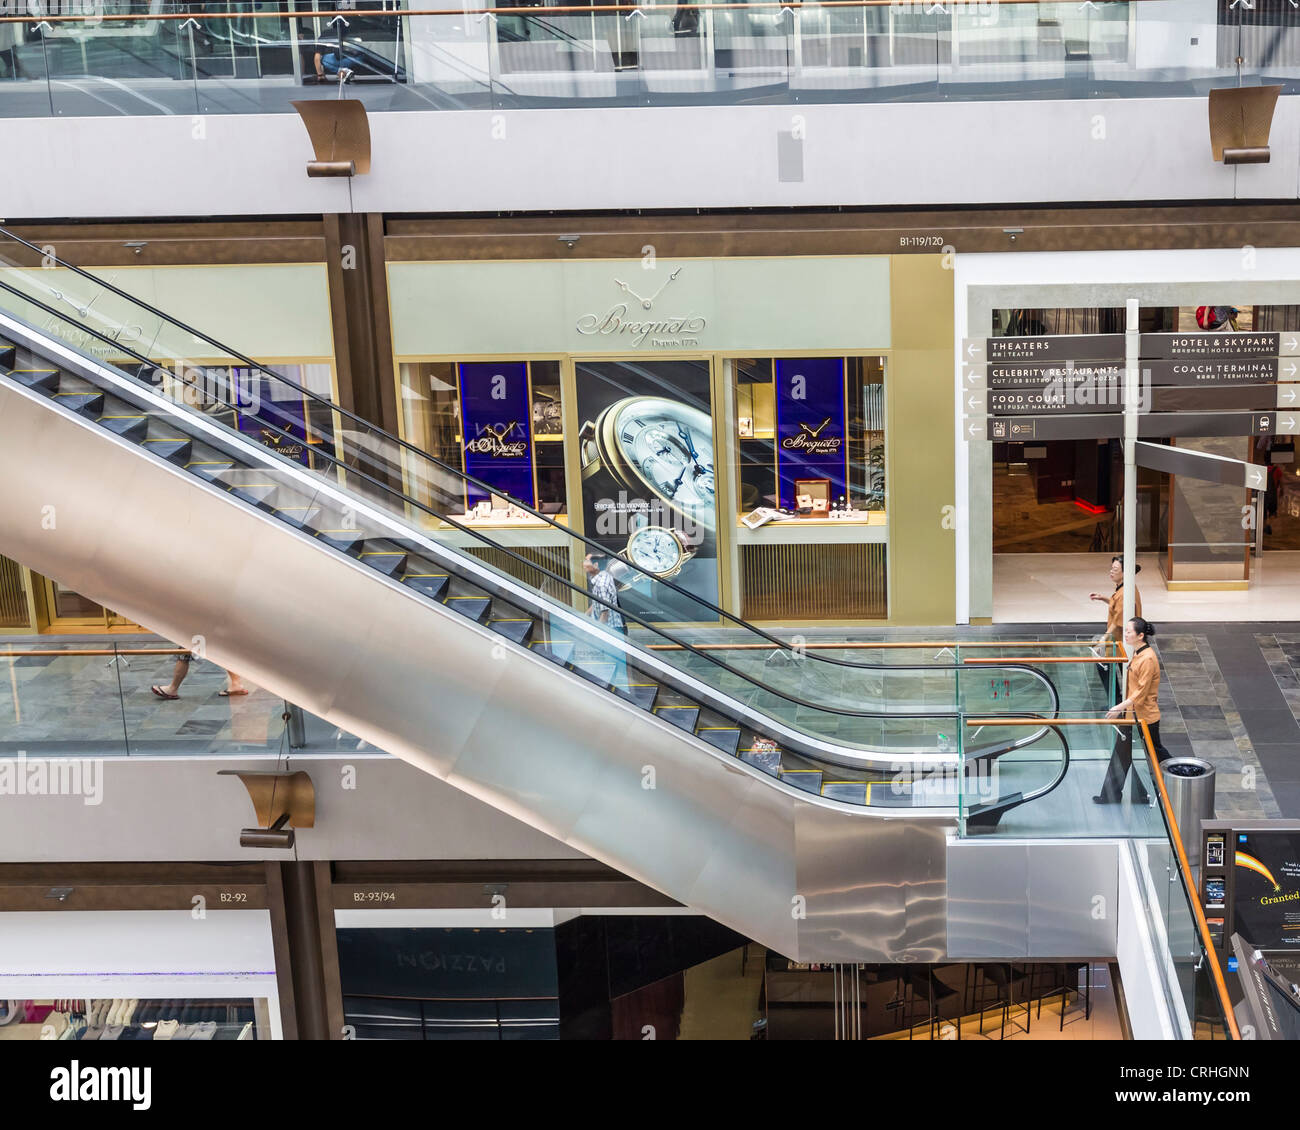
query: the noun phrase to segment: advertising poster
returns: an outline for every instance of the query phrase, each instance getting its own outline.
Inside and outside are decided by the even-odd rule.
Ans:
[[[830,481],[829,496],[831,501],[847,494],[847,437],[845,363],[842,358],[778,359],[776,363],[776,449],[779,507],[792,510],[796,508],[796,479],[826,479]]]
[[[533,413],[526,362],[460,363],[458,370],[465,468],[467,474],[488,484],[501,494],[536,507],[536,494],[531,426]],[[471,484],[467,486],[466,511],[489,496],[489,492]]]
[[[1263,949],[1300,948],[1300,833],[1288,832],[1238,834],[1234,862],[1234,909],[1235,929],[1255,947]]]
[[[670,581],[715,605],[718,601],[717,516],[710,375],[707,361],[671,361],[578,362],[576,372],[582,472],[582,496],[585,534],[613,554],[637,564],[646,575]],[[619,595],[622,606],[647,620],[694,621],[705,619],[703,607],[645,576],[628,571],[638,581]]]

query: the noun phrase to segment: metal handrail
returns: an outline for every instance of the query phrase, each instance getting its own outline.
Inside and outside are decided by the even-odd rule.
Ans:
[[[193,650],[189,648],[158,648],[66,649],[52,646],[45,649],[35,649],[17,650],[7,647],[0,651],[0,659],[7,658],[59,656],[103,656],[126,655],[166,655],[189,654]]]
[[[333,10],[302,9],[274,12],[243,11],[154,13],[17,15],[0,17],[0,24],[81,23],[185,21],[189,19],[208,20],[273,20],[345,17],[355,19],[398,19],[416,16],[427,17],[444,16],[449,17],[518,15],[522,16],[583,15],[646,12],[647,6],[635,4],[602,4],[588,6],[448,8],[398,10],[337,8]],[[897,5],[897,0],[741,0],[737,2],[674,3],[671,8],[704,11],[802,10],[805,6],[815,11],[830,8],[886,8]],[[998,0],[999,5],[1032,4],[1041,6],[1046,0]],[[1115,3],[1155,3],[1159,0],[1108,0]]]
[[[222,355],[231,357],[257,372],[265,373],[340,416],[352,421],[381,441],[388,442],[460,480],[471,484],[489,493],[509,498],[513,504],[603,556],[609,554],[606,547],[520,501],[502,493],[499,489],[446,463],[361,418],[294,380],[273,372],[259,363],[102,279],[45,251],[5,228],[0,227],[0,236],[8,238],[51,261],[104,288],[155,316],[209,344]],[[642,577],[665,586],[719,617],[782,650],[793,651],[793,646],[671,581],[656,577],[628,562]],[[477,531],[472,530],[357,469],[350,469],[343,464],[345,470],[358,474],[411,505],[498,549],[511,552]],[[898,665],[866,664],[818,656],[817,661],[852,669],[894,671],[913,669],[931,671],[960,670],[963,665]],[[151,359],[81,323],[72,323],[146,365],[155,364]],[[0,280],[0,286],[24,301],[30,302],[63,321],[72,322],[71,318]],[[1059,695],[1054,685],[1043,672],[1010,663],[1005,669],[1030,671],[1048,687],[1053,713],[1059,710]],[[318,448],[316,453],[337,464],[341,461]],[[668,633],[655,632],[673,642],[681,642]],[[571,588],[575,587],[566,579],[547,573]],[[276,427],[279,434],[296,439]],[[645,623],[633,615],[637,623]],[[239,405],[227,405],[237,410]],[[525,561],[533,568],[540,567]]]
[[[860,711],[812,702],[785,690],[772,687],[747,672],[734,668],[710,655],[699,652],[693,644],[681,642],[657,625],[579,588],[569,579],[520,555],[512,549],[433,510],[357,468],[350,468],[328,452],[318,451],[320,455],[349,474],[368,481],[379,489],[396,495],[407,503],[504,553],[527,568],[542,574],[574,592],[621,615],[660,637],[670,640],[764,692],[808,709],[835,716],[884,719],[923,718],[960,720],[961,711]],[[1009,665],[1005,669],[1026,671],[1045,684],[1051,697],[1053,714],[1059,710],[1059,694],[1048,676],[1032,668]],[[72,322],[70,318],[39,300],[24,294],[0,279],[0,289],[5,289],[61,320]],[[920,670],[930,671],[950,669],[948,665],[904,665],[873,667],[845,663],[840,665],[883,671]],[[153,363],[91,327],[81,326],[84,331],[148,364]],[[261,456],[281,462],[298,473],[309,474],[301,465],[288,460],[277,452],[261,446]],[[1004,752],[1036,741],[1042,734],[1035,734],[1011,743]],[[262,422],[262,426],[292,441],[297,439],[273,423]],[[137,384],[144,384],[138,378],[117,370],[123,378]],[[214,419],[213,425],[230,430]],[[248,438],[234,433],[242,441]]]
[[[1219,958],[1209,932],[1208,924],[1199,901],[1195,896],[1197,886],[1182,841],[1180,829],[1164,782],[1147,723],[1141,722],[1141,732],[1152,774],[1158,789],[1170,839],[1174,847],[1184,893],[1192,908],[1202,948],[1210,963],[1211,978],[1230,1036],[1239,1041],[1241,1036]],[[1195,1017],[1189,1017],[1190,1022],[1195,1026]]]

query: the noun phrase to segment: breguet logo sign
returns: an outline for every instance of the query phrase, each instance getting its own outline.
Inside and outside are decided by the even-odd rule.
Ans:
[[[481,434],[466,445],[466,450],[472,453],[484,455],[494,458],[505,458],[509,459],[522,458],[528,454],[528,440],[521,425],[517,422],[484,425]],[[513,439],[509,437],[516,434],[520,437]]]
[[[613,283],[630,301],[617,301],[603,313],[587,313],[578,318],[576,325],[577,332],[586,336],[605,336],[638,348],[644,345],[654,348],[675,348],[694,347],[700,344],[698,335],[705,329],[707,322],[705,316],[695,313],[684,313],[663,303],[655,311],[655,305],[684,271],[678,266],[658,288],[644,295],[623,279],[614,278]]]
[[[805,422],[798,422],[799,430],[797,434],[787,436],[781,440],[782,449],[797,451],[816,456],[833,456],[839,453],[843,438],[838,434],[823,435],[831,421],[831,417],[827,416],[815,429]]]

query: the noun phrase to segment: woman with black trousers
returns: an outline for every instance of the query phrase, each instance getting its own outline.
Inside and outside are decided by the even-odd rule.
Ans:
[[[1120,728],[1120,735],[1116,740],[1101,793],[1093,798],[1094,802],[1104,804],[1121,803],[1125,779],[1131,771],[1133,742],[1142,722],[1147,724],[1158,763],[1170,756],[1160,741],[1158,694],[1160,679],[1159,661],[1149,641],[1155,634],[1155,626],[1139,615],[1125,623],[1123,639],[1130,656],[1125,686],[1125,697],[1107,712],[1106,718],[1129,717],[1135,719],[1135,724]],[[1138,773],[1134,772],[1130,792],[1133,803],[1149,804],[1149,796]]]

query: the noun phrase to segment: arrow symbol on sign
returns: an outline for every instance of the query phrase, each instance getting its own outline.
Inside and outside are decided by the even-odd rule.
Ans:
[[[1295,350],[1298,344],[1297,339],[1294,337],[1286,343],[1288,350]]]
[[[1291,363],[1284,371],[1286,375],[1290,376],[1294,376],[1297,371],[1297,367],[1295,363]]]
[[[978,407],[979,402],[977,398],[972,395],[968,400],[968,407],[974,410]]]
[[[1246,485],[1250,487],[1258,487],[1263,485],[1263,476],[1261,468],[1248,466],[1246,469],[1246,474],[1247,480]]]
[[[971,437],[973,437],[977,435],[979,431],[978,425],[972,424],[968,428],[968,432]]]
[[[1292,389],[1288,389],[1280,395],[1288,404],[1295,400],[1295,391]]]
[[[1295,426],[1295,420],[1293,416],[1288,416],[1285,421],[1285,430],[1290,431],[1294,430]]]
[[[973,357],[978,353],[977,347],[974,343],[968,344],[967,351],[968,357]]]

